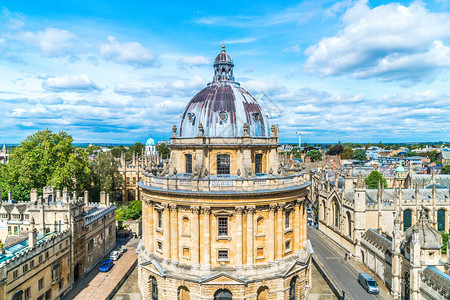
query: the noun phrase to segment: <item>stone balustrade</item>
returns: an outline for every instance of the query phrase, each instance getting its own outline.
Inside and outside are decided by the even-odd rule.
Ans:
[[[216,176],[211,176],[204,178],[193,178],[189,177],[185,174],[162,177],[148,173],[144,173],[144,179],[138,184],[142,187],[163,189],[166,190],[202,192],[221,191],[219,192],[229,191],[235,192],[244,191],[246,192],[251,191],[274,190],[284,189],[292,187],[297,187],[308,182],[305,177],[305,173],[284,176],[270,175],[251,177],[226,176],[222,177]]]

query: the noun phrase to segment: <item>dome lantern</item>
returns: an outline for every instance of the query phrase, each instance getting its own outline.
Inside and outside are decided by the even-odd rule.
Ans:
[[[222,51],[216,56],[214,63],[214,75],[215,73],[213,80],[214,82],[223,81],[234,81],[233,70],[234,64],[231,57],[225,50],[225,46],[223,43],[222,47]]]

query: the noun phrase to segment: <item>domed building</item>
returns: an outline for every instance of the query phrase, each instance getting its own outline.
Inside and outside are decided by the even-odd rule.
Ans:
[[[155,156],[157,152],[156,147],[156,145],[154,139],[150,137],[146,142],[145,149],[145,155],[148,156]]]
[[[178,128],[174,125],[170,145],[171,153],[170,160],[163,170],[151,169],[145,171],[139,184],[141,199],[143,203],[143,237],[139,250],[139,283],[143,299],[300,299],[305,299],[310,282],[310,260],[311,250],[306,238],[306,200],[309,183],[303,173],[292,171],[287,172],[280,163],[278,153],[279,138],[277,125],[269,126],[268,119],[257,100],[234,80],[232,59],[223,46],[221,52],[214,61],[214,80],[193,97],[184,111]]]

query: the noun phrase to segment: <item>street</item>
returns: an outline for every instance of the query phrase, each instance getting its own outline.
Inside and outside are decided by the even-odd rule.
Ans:
[[[344,251],[335,245],[332,245],[330,241],[324,241],[319,232],[313,227],[309,225],[308,230],[308,239],[311,241],[315,256],[323,265],[333,279],[345,293],[347,299],[355,300],[376,299],[381,299],[386,298],[379,295],[374,295],[367,293],[365,289],[357,282],[358,272],[344,260]]]

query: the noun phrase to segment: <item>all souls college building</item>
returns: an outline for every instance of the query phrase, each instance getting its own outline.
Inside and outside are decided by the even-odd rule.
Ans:
[[[269,125],[266,115],[254,97],[233,79],[233,62],[224,47],[214,61],[214,79],[188,103],[178,128],[174,126],[170,145],[171,153],[170,161],[163,170],[149,169],[143,173],[143,180],[139,183],[143,209],[143,240],[139,250],[139,283],[143,299],[305,299],[310,285],[310,264],[311,248],[306,238],[306,199],[309,183],[302,173],[285,170],[280,164],[278,156],[278,127]]]

